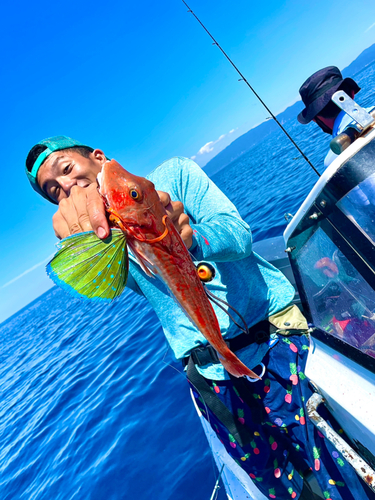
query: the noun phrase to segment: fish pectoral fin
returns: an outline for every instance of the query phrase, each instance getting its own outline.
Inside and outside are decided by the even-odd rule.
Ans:
[[[58,245],[58,251],[46,267],[47,273],[54,282],[74,297],[109,302],[121,294],[125,287],[127,279],[129,262],[125,235],[120,229],[111,229],[110,236],[104,240],[99,239],[93,231],[85,232],[70,236],[62,240]]]
[[[138,263],[147,276],[154,278],[157,273],[156,272],[152,263],[143,255],[129,242],[129,246],[131,250],[132,253],[136,259]]]

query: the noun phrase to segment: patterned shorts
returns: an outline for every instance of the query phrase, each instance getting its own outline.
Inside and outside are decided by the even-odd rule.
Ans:
[[[288,337],[279,337],[279,341],[267,354],[263,360],[266,370],[262,380],[247,384],[248,389],[254,398],[264,407],[266,416],[262,423],[254,424],[250,409],[244,402],[230,380],[219,381],[206,379],[215,393],[242,425],[246,425],[254,436],[250,444],[241,447],[227,429],[207,407],[195,388],[191,387],[199,409],[215,431],[218,437],[234,460],[245,470],[262,493],[269,498],[283,500],[296,499],[300,497],[303,486],[303,477],[311,470],[314,474],[326,500],[352,500],[375,499],[375,495],[364,483],[336,449],[315,427],[306,417],[306,404],[313,392],[304,373],[309,344],[308,336],[302,335],[293,335]],[[345,438],[344,432],[322,404],[318,411],[341,436]]]

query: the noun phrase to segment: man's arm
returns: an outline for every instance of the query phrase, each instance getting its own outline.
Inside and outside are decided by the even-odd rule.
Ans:
[[[236,208],[218,187],[214,184],[197,164],[191,160],[184,158],[175,158],[165,163],[165,167],[161,166],[161,170],[158,174],[158,185],[162,186],[162,177],[165,176],[174,179],[174,190],[184,206],[186,214],[190,217],[193,231],[193,243],[190,250],[195,260],[224,261],[239,260],[251,254],[252,250],[252,240],[250,228],[240,216]],[[150,175],[152,181],[155,175]]]

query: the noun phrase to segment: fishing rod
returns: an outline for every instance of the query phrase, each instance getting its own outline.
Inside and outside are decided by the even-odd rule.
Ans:
[[[224,50],[210,32],[201,21],[185,1],[186,0],[181,0],[188,9],[188,12],[192,14],[198,22],[214,42],[213,45],[216,45],[220,50],[233,67],[241,77],[240,81],[244,81],[257,98],[265,108],[278,125],[295,147],[310,166],[320,178],[320,173],[316,169],[311,162],[299,147],[269,108],[254,89]]]

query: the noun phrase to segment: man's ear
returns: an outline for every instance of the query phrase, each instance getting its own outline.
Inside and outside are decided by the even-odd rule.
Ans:
[[[92,153],[94,156],[95,160],[97,160],[102,166],[107,160],[107,159],[103,151],[99,149],[95,149]]]

